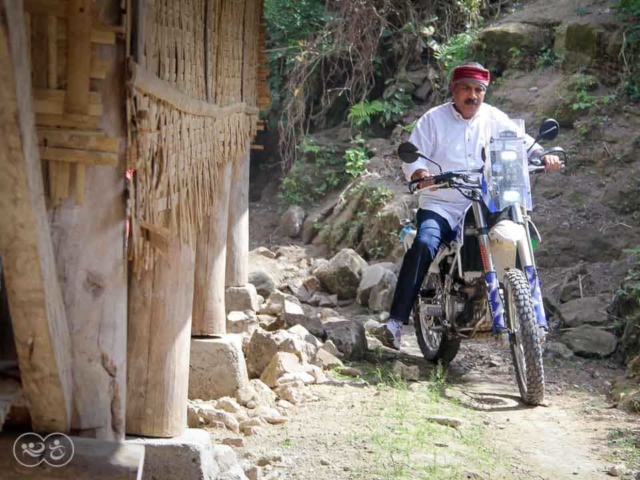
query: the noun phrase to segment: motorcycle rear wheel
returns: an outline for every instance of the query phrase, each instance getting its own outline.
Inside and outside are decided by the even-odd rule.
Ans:
[[[426,304],[427,298],[419,297],[414,308],[414,324],[418,343],[421,351],[425,359],[436,364],[440,362],[448,364],[454,359],[458,352],[460,347],[461,339],[457,338],[452,338],[447,334],[433,331],[435,317],[426,315],[422,310],[421,306]],[[439,279],[436,275],[430,274],[425,283],[425,288],[434,290],[434,302],[441,301],[443,292],[442,285]]]
[[[504,280],[504,300],[507,325],[510,331],[509,340],[512,357],[515,369],[517,382],[522,400],[526,405],[538,405],[543,402],[545,391],[544,371],[541,346],[538,335],[538,330],[530,286],[524,273],[516,269],[511,269],[506,272]]]

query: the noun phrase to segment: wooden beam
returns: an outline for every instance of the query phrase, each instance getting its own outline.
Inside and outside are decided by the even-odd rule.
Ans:
[[[52,15],[57,17],[66,18],[68,5],[68,0],[24,0],[24,10],[32,14],[41,15]]]
[[[67,114],[63,115],[55,114],[36,114],[36,123],[38,126],[49,127],[71,128],[89,130],[98,130],[100,127],[100,118],[87,115],[79,115]]]
[[[66,90],[71,93],[65,97],[65,112],[75,114],[85,115],[89,113],[90,71],[92,23],[91,4],[90,0],[69,0],[68,9],[68,26],[67,43],[68,47],[67,62],[67,83]],[[49,113],[59,113],[57,112],[45,112]]]
[[[103,152],[80,150],[69,148],[41,147],[40,152],[41,158],[45,160],[69,163],[81,163],[87,165],[103,165],[118,166],[118,157],[116,154]]]
[[[188,96],[161,79],[141,66],[134,62],[130,62],[130,85],[144,93],[166,102],[182,112],[189,113],[194,115],[211,117],[221,119],[237,113],[243,113],[256,116],[259,112],[257,108],[248,106],[245,103],[241,102],[222,108],[204,101],[198,100]]]
[[[70,341],[66,315],[57,274],[47,214],[45,209],[41,167],[33,118],[31,77],[29,69],[23,5],[21,0],[0,0],[0,86],[0,123],[3,127],[0,131],[0,218],[4,219],[0,232],[0,255],[3,259],[10,308],[24,393],[30,403],[33,428],[38,431],[68,431],[70,426],[72,381]]]
[[[88,150],[118,154],[121,139],[106,137],[101,131],[88,131],[55,129],[38,129],[38,137],[41,146],[71,149]]]

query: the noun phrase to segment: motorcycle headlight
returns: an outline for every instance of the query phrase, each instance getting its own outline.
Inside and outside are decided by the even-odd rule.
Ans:
[[[507,190],[502,192],[502,198],[504,202],[509,203],[519,203],[521,200],[521,193],[515,190]]]
[[[505,150],[500,153],[500,157],[502,161],[514,161],[518,160],[518,154],[516,151],[510,150]]]

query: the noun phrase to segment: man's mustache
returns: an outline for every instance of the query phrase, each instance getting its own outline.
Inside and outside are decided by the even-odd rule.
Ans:
[[[468,99],[467,99],[463,102],[467,105],[477,105],[478,103],[479,102],[475,99],[470,98]]]

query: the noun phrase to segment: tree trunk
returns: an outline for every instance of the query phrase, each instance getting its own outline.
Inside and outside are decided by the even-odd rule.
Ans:
[[[194,251],[174,238],[167,254],[156,258],[154,270],[143,272],[140,279],[132,278],[130,284],[129,309],[126,432],[130,434],[157,437],[171,437],[181,435],[187,427],[187,410],[191,324],[194,275]]]
[[[234,163],[231,182],[233,186],[229,196],[229,212],[227,242],[226,286],[231,287],[247,285],[248,277],[249,229],[249,193],[250,149],[248,143],[246,150]]]
[[[206,220],[201,231],[198,235],[197,241],[195,282],[193,298],[193,335],[222,335],[226,334],[225,281],[227,250],[227,234],[230,186],[231,182],[232,162],[229,161],[220,166],[217,191],[215,193],[214,213]]]

